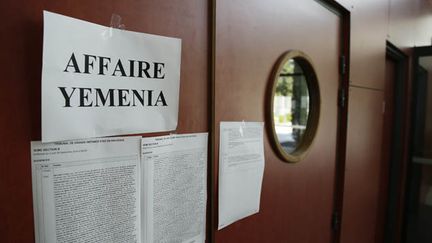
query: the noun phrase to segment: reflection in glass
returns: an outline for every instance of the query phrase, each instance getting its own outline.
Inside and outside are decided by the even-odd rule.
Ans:
[[[275,95],[273,101],[273,112],[275,127],[275,129],[279,142],[287,153],[292,153],[297,149],[301,142],[306,129],[307,121],[308,123],[310,104],[308,87],[305,76],[301,67],[294,59],[290,59],[286,62],[285,62],[277,80]]]

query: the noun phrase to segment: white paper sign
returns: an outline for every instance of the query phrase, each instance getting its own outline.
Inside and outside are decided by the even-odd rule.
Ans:
[[[263,124],[262,122],[220,122],[220,140],[219,163],[219,216],[218,229],[221,229],[238,220],[259,212],[260,199],[264,168]]]
[[[172,38],[115,29],[44,11],[43,67],[42,72],[42,141],[46,142],[115,135],[176,130],[177,125],[181,52],[181,39]]]

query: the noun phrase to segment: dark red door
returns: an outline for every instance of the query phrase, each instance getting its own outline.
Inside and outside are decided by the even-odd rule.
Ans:
[[[214,143],[216,147],[215,154],[217,169],[219,121],[258,121],[271,122],[265,117],[266,93],[272,69],[278,58],[287,50],[299,50],[304,52],[311,58],[318,77],[321,95],[321,115],[316,138],[306,158],[298,163],[291,165],[280,160],[271,145],[269,134],[265,133],[264,139],[265,153],[265,168],[262,191],[260,212],[233,224],[219,231],[215,230],[215,242],[271,242],[322,243],[331,242],[332,238],[331,220],[334,206],[335,188],[338,118],[338,90],[340,82],[339,67],[341,24],[341,18],[333,12],[316,1],[273,0],[263,1],[222,0],[216,2],[215,57],[215,105],[214,109],[215,135]]]

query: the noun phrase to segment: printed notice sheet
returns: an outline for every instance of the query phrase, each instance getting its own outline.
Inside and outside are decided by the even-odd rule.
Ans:
[[[258,212],[260,203],[261,188],[264,170],[263,126],[263,122],[220,122],[220,129],[219,164],[219,216],[218,229],[221,229],[236,221]]]
[[[53,143],[31,142],[33,199],[35,222],[35,237],[37,243],[88,242],[121,243],[135,243],[140,242],[140,209],[139,204],[140,192],[139,188],[140,158],[140,137],[120,137],[116,138],[104,138]]]
[[[167,37],[116,29],[49,12],[44,10],[43,60],[42,71],[42,142],[49,142],[117,135],[176,130],[177,125],[180,76],[181,48],[181,39]]]
[[[144,176],[143,185],[146,197],[143,197],[141,203],[143,211],[144,238],[143,242],[155,243],[164,242],[205,243],[206,205],[207,169],[207,133],[196,134],[174,135],[142,139],[142,167]]]

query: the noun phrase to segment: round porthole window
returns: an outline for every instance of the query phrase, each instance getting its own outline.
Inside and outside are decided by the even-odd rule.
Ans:
[[[320,94],[317,76],[310,59],[307,55],[300,51],[288,51],[281,56],[274,68],[271,79],[271,96],[267,106],[269,109],[268,115],[271,120],[270,135],[274,146],[280,158],[287,162],[298,162],[305,156],[315,136],[317,130],[320,112]]]

